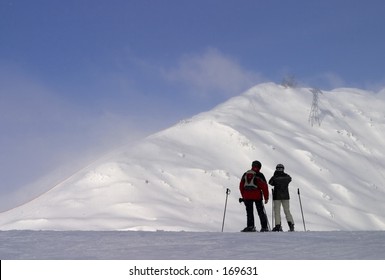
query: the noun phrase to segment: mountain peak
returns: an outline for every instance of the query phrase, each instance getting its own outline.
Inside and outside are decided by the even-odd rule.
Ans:
[[[230,189],[226,218],[226,230],[237,231],[245,226],[245,207],[238,203],[240,178],[255,159],[262,161],[262,171],[269,180],[277,163],[283,163],[293,179],[290,188],[292,213],[298,226],[302,223],[296,189],[301,189],[307,227],[311,230],[377,230],[385,228],[385,210],[382,202],[385,198],[384,184],[385,180],[385,157],[382,145],[385,134],[383,109],[385,104],[383,98],[358,89],[340,89],[320,92],[315,109],[314,90],[307,88],[288,88],[272,83],[265,83],[256,86],[207,112],[202,113],[147,138],[134,147],[126,148],[86,168],[32,201],[14,209],[0,214],[0,229],[109,230],[164,230],[219,231],[222,221],[226,188]],[[311,125],[309,120],[313,109],[317,110],[318,123]],[[266,212],[271,213],[271,201],[266,207]]]

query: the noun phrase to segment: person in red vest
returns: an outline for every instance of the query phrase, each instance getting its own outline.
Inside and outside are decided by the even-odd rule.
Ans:
[[[261,226],[261,232],[269,231],[268,226],[268,222],[263,203],[263,198],[267,205],[269,198],[269,192],[267,183],[264,174],[260,172],[262,166],[261,162],[257,161],[252,161],[252,168],[244,173],[241,179],[239,186],[241,195],[240,202],[244,202],[246,208],[247,222],[247,227],[242,230],[242,232],[256,232],[254,217],[254,203],[255,203]]]

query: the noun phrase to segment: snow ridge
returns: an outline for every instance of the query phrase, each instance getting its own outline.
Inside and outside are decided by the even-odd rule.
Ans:
[[[385,138],[385,96],[356,89],[338,89],[322,92],[319,97],[320,125],[311,126],[308,119],[312,102],[312,88],[287,88],[271,83],[258,85],[207,112],[202,113],[148,137],[135,147],[126,147],[89,166],[30,202],[0,214],[0,229],[67,230],[115,230],[220,231],[222,222],[226,188],[231,190],[227,207],[225,231],[238,231],[245,226],[245,215],[244,206],[238,202],[239,193],[238,188],[240,177],[249,168],[252,161],[257,159],[262,162],[262,171],[268,180],[272,175],[276,164],[283,163],[293,179],[290,190],[292,211],[298,231],[303,227],[297,193],[300,187],[307,228],[313,231],[340,230],[385,230],[385,188],[385,157],[382,143]],[[271,203],[266,206],[267,214],[271,217]]]

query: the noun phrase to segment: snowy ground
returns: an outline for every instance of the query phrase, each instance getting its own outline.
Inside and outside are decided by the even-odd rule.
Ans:
[[[306,88],[292,89],[270,83],[259,85],[211,110],[183,121],[170,128],[150,136],[134,146],[122,147],[86,167],[39,196],[24,204],[0,213],[0,230],[115,231],[189,231],[214,232],[220,229],[224,207],[226,187],[231,190],[228,201],[226,220],[226,231],[236,232],[245,226],[245,207],[238,202],[240,178],[255,159],[262,161],[262,171],[268,179],[273,175],[277,163],[283,163],[293,179],[290,188],[292,213],[297,226],[301,221],[301,212],[296,189],[300,189],[308,229],[312,231],[384,231],[385,227],[385,156],[383,146],[385,135],[385,92],[376,94],[356,89],[337,89],[319,94],[319,109],[320,125],[311,126],[308,119],[313,96],[312,89]],[[271,200],[265,207],[271,217],[272,205]]]
[[[148,137],[136,145],[123,147],[107,155],[54,186],[48,191],[13,209],[0,213],[0,230],[111,231],[156,231],[215,232],[220,230],[223,215],[226,189],[232,190],[227,200],[226,231],[236,232],[245,226],[245,207],[239,203],[239,181],[244,171],[249,170],[252,160],[261,160],[262,170],[268,180],[273,175],[277,162],[286,165],[285,171],[294,178],[289,187],[291,198],[290,207],[298,230],[301,222],[301,209],[297,193],[300,188],[306,220],[310,231],[385,231],[385,225],[385,156],[383,146],[385,135],[385,92],[376,94],[356,89],[338,89],[320,93],[318,113],[320,124],[310,126],[309,115],[314,89],[304,88],[292,89],[270,83],[259,85],[207,112],[202,113]],[[271,219],[272,205],[271,198],[265,209]]]
[[[345,231],[317,232],[248,233],[232,232],[217,233],[213,232],[176,232],[112,231],[0,231],[0,259],[5,260],[99,260],[385,260],[385,231],[361,231],[349,232]]]
[[[314,279],[377,279],[385,265],[385,187],[384,120],[385,92],[375,94],[355,89],[338,89],[321,94],[318,113],[320,123],[311,127],[308,120],[312,94],[312,89],[289,89],[273,84],[262,84],[208,112],[203,113],[149,137],[135,147],[125,147],[86,167],[31,201],[0,214],[0,258],[2,262],[1,278],[6,280],[35,279],[41,280],[56,279],[164,279],[169,277],[129,276],[128,269],[134,267],[160,267],[207,266],[214,268],[215,276],[189,278],[194,279],[255,279],[255,275],[223,275],[232,267],[258,266],[258,275],[260,279]],[[245,225],[245,207],[238,202],[240,177],[254,159],[262,160],[262,170],[269,179],[277,163],[284,163],[293,180],[290,186],[291,206],[297,232],[267,233],[239,233]],[[228,198],[225,232],[220,232],[227,188],[232,191]],[[300,188],[308,231],[302,231],[301,210],[297,193]],[[265,206],[268,215],[272,220],[272,201]],[[78,260],[91,260],[97,263]]]

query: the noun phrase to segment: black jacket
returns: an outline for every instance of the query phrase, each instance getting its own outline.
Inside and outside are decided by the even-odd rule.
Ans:
[[[286,200],[290,199],[289,191],[288,188],[289,184],[292,180],[290,176],[282,171],[275,171],[273,176],[272,177],[269,181],[270,185],[274,186],[273,199],[274,200]]]

